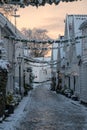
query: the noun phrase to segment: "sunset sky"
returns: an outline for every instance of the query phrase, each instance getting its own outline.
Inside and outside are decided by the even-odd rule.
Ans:
[[[45,6],[41,6],[37,8],[32,6],[29,6],[25,8],[20,8],[18,12],[16,13],[20,15],[20,16],[21,17],[17,18],[17,28],[20,30],[24,27],[28,29],[39,28],[48,30],[48,34],[51,38],[56,39],[58,38],[59,34],[62,35],[64,34],[64,20],[66,16],[66,14],[87,14],[87,0],[81,0],[83,1],[67,2],[69,3],[64,2],[60,2],[59,5],[53,5],[55,4],[50,5],[46,4]],[[15,23],[14,22],[14,18],[11,18],[11,22]]]

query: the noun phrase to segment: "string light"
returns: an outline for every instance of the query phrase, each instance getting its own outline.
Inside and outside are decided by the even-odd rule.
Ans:
[[[64,45],[60,47],[47,47],[49,48],[45,47],[47,48],[42,48],[41,46],[41,48],[29,47],[28,48],[28,49],[35,50],[46,50],[57,49],[62,48],[67,46],[71,46],[68,44],[66,45],[64,47]],[[77,42],[73,43],[70,44],[74,45],[76,44],[74,43],[79,43],[81,42]]]
[[[18,41],[28,43],[26,42],[32,43],[36,43],[40,44],[40,43],[45,44],[49,43],[47,44],[60,43],[66,43],[71,42],[71,43],[76,40],[82,39],[87,37],[87,35],[83,35],[85,36],[78,36],[73,39],[72,37],[72,39],[58,40],[45,40],[47,41],[43,40],[45,41],[33,40],[21,39],[11,36],[4,36],[4,38],[9,39],[11,39],[15,41]]]
[[[49,79],[44,81],[38,82],[40,81],[35,81],[32,83],[39,83],[37,84],[42,83],[44,83],[50,81],[52,79]]]
[[[71,45],[75,45],[76,43],[81,43],[75,40],[83,39],[83,38],[86,38],[87,36],[85,35],[84,36],[78,36],[74,38],[74,39],[72,38],[72,39],[66,39],[66,40],[53,40],[53,41],[52,40],[50,41],[49,39],[48,41],[25,40],[25,39],[19,39],[12,36],[5,36],[5,38],[7,38],[7,39],[11,39],[16,41],[21,41],[21,42],[30,42],[30,43],[44,43],[45,44],[45,43],[53,44],[53,43],[61,43],[62,44],[62,43],[69,43],[59,47],[53,47],[53,48],[49,47],[48,48],[33,48],[33,47],[31,48],[31,47],[27,49],[37,49],[38,50],[38,49],[41,49],[41,50],[47,50],[47,49],[58,49],[59,48],[67,47]],[[25,61],[33,62],[33,63],[42,63],[43,64],[43,63],[46,64],[46,63],[50,65],[54,64],[55,65],[55,64],[58,64],[58,62],[55,61],[52,61],[52,63],[47,61],[40,61],[40,60],[35,60],[35,59],[33,59],[30,57],[30,58],[29,57],[27,58],[27,57],[24,57],[24,59]],[[73,41],[75,41],[73,42]],[[70,44],[71,43],[71,44]],[[64,59],[64,58],[63,58]],[[55,62],[56,62],[56,63]],[[59,62],[60,63],[60,62]]]
[[[38,7],[39,6],[45,6],[45,4],[50,4],[51,6],[54,2],[55,5],[57,5],[61,2],[59,1],[65,2],[69,2],[78,1],[76,0],[48,0],[50,1],[46,0],[1,0],[0,4],[2,5],[7,4],[19,5],[22,9],[23,8],[26,6],[30,6],[29,5]]]
[[[60,59],[60,61],[55,60],[51,61],[44,61],[44,62],[40,60],[30,59],[29,60],[26,56],[26,58],[24,58],[25,62],[29,63],[27,62],[37,63],[44,64],[46,65],[37,65],[31,64],[31,66],[40,67],[44,67],[42,66],[46,67],[45,66],[55,65],[59,63],[61,63],[61,62],[64,58],[64,57]],[[29,64],[30,66],[30,63]]]

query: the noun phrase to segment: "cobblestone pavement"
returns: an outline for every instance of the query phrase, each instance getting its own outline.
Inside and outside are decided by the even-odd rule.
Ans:
[[[26,106],[25,111],[27,111],[26,117],[20,122],[20,126],[15,130],[87,130],[87,108],[79,104],[75,104],[71,99],[69,99],[62,95],[58,94],[57,94],[49,89],[48,89],[47,85],[42,85],[32,90],[30,98],[31,98],[31,102],[30,104]]]

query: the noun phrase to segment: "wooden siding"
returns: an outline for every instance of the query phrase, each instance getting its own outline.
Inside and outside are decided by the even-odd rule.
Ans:
[[[87,64],[83,64],[81,68],[81,72],[80,83],[80,100],[85,103],[87,103]]]

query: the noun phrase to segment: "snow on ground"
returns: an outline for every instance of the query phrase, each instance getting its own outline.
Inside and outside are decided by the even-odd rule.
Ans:
[[[16,130],[17,126],[19,126],[20,121],[23,120],[24,116],[25,117],[27,110],[26,112],[26,108],[27,104],[30,104],[31,100],[31,99],[30,95],[32,91],[29,91],[29,92],[28,96],[24,97],[21,101],[17,107],[14,111],[14,114],[12,114],[3,121],[0,125],[0,130]],[[83,113],[84,111],[87,116],[87,107],[86,107],[82,105],[77,101],[72,101],[74,100],[65,97],[65,100],[66,104],[68,100],[68,104],[70,102],[75,105],[79,107],[82,107]],[[50,89],[50,86],[48,82],[47,84],[43,85],[45,84],[40,85],[42,84],[34,84],[34,87],[32,88],[36,89],[36,87],[41,86],[39,87],[44,87],[44,86],[48,89]],[[64,96],[61,95],[61,98],[64,98]],[[55,93],[56,95],[56,92]]]
[[[23,117],[24,117],[26,113],[25,109],[28,103],[29,104],[31,100],[30,96],[31,92],[30,90],[28,96],[24,97],[23,98],[15,110],[14,109],[14,114],[12,114],[3,121],[0,125],[0,130],[15,130],[15,129],[19,124],[21,119],[23,119]],[[35,84],[34,83],[33,88],[35,88],[39,85],[37,84]]]
[[[18,124],[19,126],[19,121],[23,118],[26,113],[26,111],[24,111],[25,108],[28,102],[29,105],[30,101],[30,93],[32,92],[29,92],[28,96],[24,97],[21,101],[17,107],[14,111],[14,114],[12,114],[3,121],[0,125],[0,130],[15,130],[15,126],[16,128]]]

